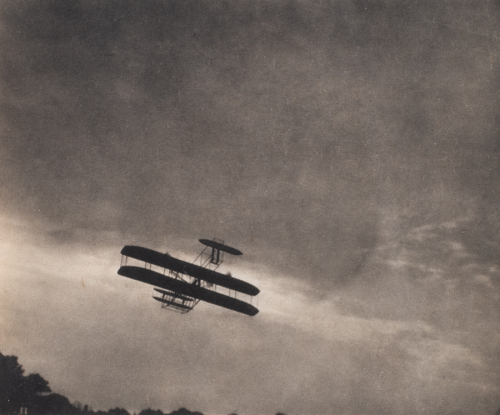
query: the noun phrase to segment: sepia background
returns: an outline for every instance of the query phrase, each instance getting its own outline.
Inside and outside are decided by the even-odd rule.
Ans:
[[[495,1],[404,1],[386,0],[290,1],[0,1],[0,353],[17,355],[27,372],[41,373],[54,391],[99,410],[119,406],[134,412],[147,407],[170,411],[182,406],[208,414],[426,414],[494,414],[500,406],[500,278],[499,3]],[[196,239],[217,237],[244,252],[243,258],[227,258],[222,270],[259,287],[258,315],[252,318],[204,303],[185,316],[165,311],[151,298],[152,287],[117,276],[122,245],[134,243],[191,261],[203,248]]]

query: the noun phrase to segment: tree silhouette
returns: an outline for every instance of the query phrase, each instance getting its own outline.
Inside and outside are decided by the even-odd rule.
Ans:
[[[0,353],[0,413],[10,414],[13,413],[19,413],[21,407],[28,407],[32,406],[35,399],[42,393],[51,391],[46,380],[42,378],[39,374],[31,374],[24,377],[24,370],[18,362],[17,356],[5,356]]]
[[[76,413],[78,411],[70,402],[65,396],[55,393],[45,396],[38,396],[34,398],[32,406],[28,407],[28,414],[33,415],[33,414],[42,415],[68,415]]]
[[[149,408],[143,410],[138,414],[141,415],[165,415],[162,411],[158,409],[159,410],[153,410]]]
[[[48,381],[42,378],[39,374],[35,373],[24,377],[21,382],[21,398],[26,407],[32,406],[34,400],[42,393],[52,392],[48,385]]]
[[[126,409],[117,407],[108,411],[94,411],[86,405],[77,402],[73,404],[64,396],[56,393],[52,393],[48,382],[43,377],[36,373],[25,376],[23,367],[19,364],[17,356],[5,356],[0,353],[0,415],[17,415],[26,411],[30,415],[131,415]],[[204,415],[200,412],[192,412],[183,407],[167,415]],[[166,415],[160,410],[153,410],[149,408],[141,411],[138,415]]]
[[[192,412],[188,410],[185,408],[181,408],[179,409],[174,411],[167,415],[203,415],[202,413],[198,412]]]
[[[126,410],[122,408],[118,408],[118,407],[114,409],[110,409],[108,412],[109,415],[130,415],[130,413]]]
[[[13,356],[5,356],[0,353],[0,413],[12,413],[20,408],[19,403],[20,403],[19,388],[23,378],[24,371],[21,365],[18,364],[17,357]]]

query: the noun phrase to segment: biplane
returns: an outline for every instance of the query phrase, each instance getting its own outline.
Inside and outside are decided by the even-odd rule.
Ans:
[[[225,241],[201,239],[199,240],[205,247],[195,260],[191,263],[172,257],[168,253],[164,254],[147,248],[127,245],[121,250],[122,258],[121,265],[118,271],[119,275],[149,284],[154,286],[153,298],[161,304],[163,308],[184,314],[192,310],[200,300],[254,317],[258,313],[258,309],[251,304],[252,298],[260,292],[258,288],[247,282],[233,277],[229,274],[223,274],[217,271],[224,258],[224,254],[237,255],[242,255],[241,251],[224,244]],[[250,303],[243,301],[242,296],[249,296]]]

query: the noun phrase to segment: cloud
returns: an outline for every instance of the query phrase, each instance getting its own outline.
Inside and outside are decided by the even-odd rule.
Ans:
[[[464,405],[472,410],[470,396],[476,393],[483,402],[494,395],[496,378],[490,360],[494,355],[465,338],[473,334],[485,340],[481,326],[475,329],[457,315],[457,309],[439,308],[439,302],[451,305],[448,297],[426,304],[427,313],[438,313],[437,320],[408,309],[403,315],[377,318],[376,308],[398,303],[389,290],[384,296],[363,299],[374,308],[369,316],[362,316],[363,306],[355,299],[361,287],[346,287],[319,299],[316,288],[306,281],[281,275],[257,263],[243,261],[230,267],[234,275],[256,284],[261,290],[257,304],[261,311],[257,317],[250,319],[207,304],[200,304],[187,316],[164,312],[150,299],[151,287],[116,276],[120,246],[111,244],[105,249],[78,244],[62,245],[54,239],[33,232],[37,225],[2,219],[2,234],[13,236],[9,243],[3,242],[2,275],[8,275],[0,303],[2,307],[2,331],[7,351],[18,355],[28,371],[37,371],[50,380],[52,389],[100,409],[115,405],[136,409],[152,405],[168,410],[183,406],[216,412],[237,410],[242,413],[265,413],[273,411],[325,413],[334,408],[343,413],[415,411],[434,413],[436,407]],[[464,302],[463,293],[455,288],[447,295],[441,277],[426,290],[439,290],[439,294],[456,298],[457,308]],[[416,302],[429,294],[411,280],[405,280]],[[483,297],[482,303],[469,303],[467,312],[472,315],[488,305]],[[82,389],[81,380],[92,377],[92,384]],[[374,257],[362,272],[373,272]],[[444,396],[436,398],[433,391],[437,388]],[[381,279],[378,291],[388,287]],[[446,319],[459,326],[447,327]],[[485,329],[495,323],[485,321]],[[394,403],[394,393],[402,398]]]
[[[498,223],[498,86],[495,24],[500,10],[492,5],[477,7],[467,3],[342,1],[331,3],[266,2],[200,3],[111,1],[99,4],[21,1],[3,4],[0,66],[2,131],[0,158],[2,203],[1,304],[1,340],[27,367],[49,378],[54,389],[94,406],[161,407],[166,411],[180,405],[207,412],[271,413],[278,410],[289,413],[429,413],[462,411],[473,413],[495,407],[492,388],[500,383],[492,368],[498,367]],[[188,260],[197,255],[197,238],[217,236],[244,250],[244,261],[228,263],[231,272],[262,287],[257,306],[263,311],[251,320],[202,304],[187,316],[165,314],[149,299],[151,289],[116,276],[120,246],[132,243],[166,251]],[[82,388],[82,378],[96,381]]]

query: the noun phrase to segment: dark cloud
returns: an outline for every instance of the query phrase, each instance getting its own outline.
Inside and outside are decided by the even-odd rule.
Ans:
[[[150,353],[139,346],[147,335],[140,323],[151,312],[145,310],[119,323],[120,339],[113,339],[110,326],[95,327],[81,314],[68,321],[52,306],[45,317],[56,316],[52,333],[64,327],[76,336],[74,321],[86,328],[88,351],[74,349],[65,338],[66,365],[77,364],[68,353],[87,353],[89,359],[131,362],[115,370],[95,366],[93,375],[108,385],[141,361],[158,380],[170,369],[184,387],[206,369],[222,386],[197,385],[204,391],[199,399],[179,388],[168,402],[234,411],[214,404],[229,384],[250,413],[281,409],[286,412],[325,413],[335,408],[344,413],[379,412],[430,413],[445,410],[425,384],[427,373],[437,386],[439,374],[422,362],[422,350],[429,347],[431,361],[438,362],[446,349],[472,377],[446,381],[439,390],[470,409],[491,399],[489,392],[476,399],[459,397],[480,375],[464,363],[469,355],[497,365],[485,333],[497,330],[497,279],[499,162],[498,153],[498,63],[496,27],[500,12],[493,2],[480,6],[463,0],[453,4],[425,1],[247,2],[106,1],[101,3],[64,1],[2,3],[1,64],[0,68],[2,132],[0,151],[2,214],[34,227],[30,233],[56,252],[71,247],[95,257],[95,250],[135,243],[162,250],[177,249],[188,256],[196,251],[196,238],[218,236],[244,250],[248,267],[266,271],[265,277],[277,284],[283,276],[319,302],[333,302],[343,317],[426,324],[445,333],[430,340],[412,331],[394,337],[387,350],[366,351],[366,343],[348,346],[313,337],[306,342],[284,322],[250,323],[251,336],[225,322],[221,339],[253,338],[248,348],[219,344],[213,332],[197,327],[185,332],[176,326],[172,344],[208,345],[202,357],[216,356],[213,365],[198,361],[193,349],[177,350],[166,366],[158,366],[155,357],[166,353],[161,338],[149,338]],[[63,364],[53,376],[73,392],[85,369],[78,366],[71,376]],[[244,355],[265,357],[254,367],[249,359],[242,364],[240,383],[216,367],[234,367]],[[14,339],[28,338],[18,327],[29,315],[9,303]],[[77,399],[106,405],[102,390],[93,389]],[[316,341],[319,355],[333,360],[326,369],[307,348]],[[387,398],[393,385],[401,385],[402,404]],[[50,266],[32,285],[37,291],[55,270]],[[124,351],[111,356],[127,333],[134,333]],[[143,379],[113,386],[118,396]],[[191,373],[184,372],[178,359],[195,359]],[[259,404],[250,402],[258,389],[265,396]],[[490,386],[499,380],[488,372],[484,383]],[[274,367],[280,349],[285,350],[282,365]],[[478,342],[456,333],[476,333]],[[332,356],[328,349],[339,347],[339,357]],[[130,396],[131,401],[147,392],[142,390]],[[215,352],[221,346],[227,361]],[[159,320],[167,332],[173,327]]]

